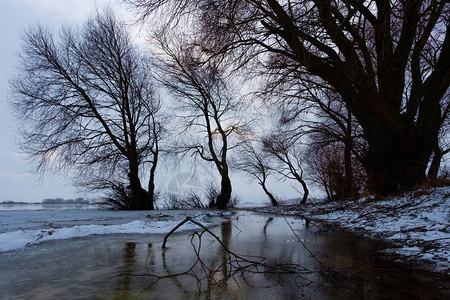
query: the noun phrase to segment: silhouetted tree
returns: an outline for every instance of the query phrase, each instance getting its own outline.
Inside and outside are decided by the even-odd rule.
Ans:
[[[302,76],[320,84],[325,83],[331,87],[340,95],[348,110],[362,127],[368,146],[366,158],[369,188],[380,194],[388,194],[402,187],[411,188],[425,178],[426,169],[437,142],[438,136],[443,120],[442,116],[449,104],[446,94],[450,84],[450,3],[445,0],[346,1],[342,0],[289,1],[269,0],[262,1],[256,0],[125,0],[137,6],[145,17],[161,10],[172,15],[170,26],[176,24],[184,17],[193,18],[200,28],[198,33],[208,46],[204,51],[214,55],[227,54],[238,67],[248,62],[257,60],[272,71],[272,76],[287,75],[272,62],[280,61]]]
[[[229,172],[228,152],[237,145],[231,141],[233,135],[240,133],[246,125],[237,115],[238,99],[236,94],[231,89],[225,77],[225,71],[221,66],[219,61],[212,60],[204,61],[200,47],[195,43],[187,41],[173,35],[169,38],[161,32],[155,37],[164,53],[161,59],[162,82],[178,100],[175,108],[178,116],[181,121],[180,126],[186,137],[184,143],[180,143],[178,150],[185,153],[191,153],[208,162],[213,163],[221,178],[220,192],[215,201],[209,205],[222,209],[226,208],[231,198],[232,188]]]
[[[329,201],[340,200],[344,200],[349,198],[358,196],[360,192],[364,190],[366,177],[365,171],[360,162],[353,156],[351,157],[352,173],[352,185],[353,195],[348,195],[348,183],[345,153],[345,144],[335,141],[331,143],[324,142],[319,134],[314,134],[309,137],[312,141],[308,146],[304,158],[306,162],[307,166],[308,179],[314,182],[323,188]]]
[[[335,154],[343,164],[345,181],[340,183],[339,189],[344,193],[339,193],[340,197],[346,198],[356,196],[359,188],[356,188],[354,178],[354,163],[359,167],[363,164],[367,146],[364,140],[361,128],[356,120],[346,108],[340,96],[327,85],[319,86],[315,83],[307,82],[299,78],[299,82],[293,78],[285,82],[271,82],[266,86],[272,91],[268,94],[264,93],[264,97],[271,97],[279,108],[280,114],[279,126],[286,127],[285,134],[298,138],[308,139],[311,149],[308,153],[317,159],[317,152],[327,154],[327,149],[320,150],[332,145]],[[311,166],[309,171],[318,170],[316,166]],[[331,163],[328,158],[323,159]],[[312,176],[321,175],[312,173]],[[271,88],[275,84],[277,88]]]
[[[292,136],[282,132],[276,132],[267,136],[262,139],[263,151],[276,159],[276,165],[274,168],[279,174],[286,178],[295,180],[301,184],[303,191],[303,196],[300,204],[306,203],[309,194],[309,190],[304,179],[304,172],[302,164],[303,159],[303,155],[301,147],[296,138],[292,138]]]
[[[39,170],[66,168],[75,172],[80,184],[93,189],[109,189],[113,195],[108,203],[121,208],[132,209],[154,209],[155,176],[163,127],[159,120],[160,104],[153,88],[149,60],[143,56],[131,42],[130,36],[111,11],[106,11],[88,19],[81,31],[65,27],[58,38],[42,27],[31,28],[24,34],[19,75],[12,80],[13,104],[17,114],[22,121],[21,131],[23,138],[21,144],[23,151],[28,154]],[[148,180],[147,191],[142,187],[140,177],[142,173]]]
[[[278,202],[273,195],[267,188],[267,180],[270,174],[274,171],[270,165],[270,159],[266,153],[262,151],[262,149],[255,148],[251,141],[246,141],[248,142],[242,144],[242,145],[239,149],[239,156],[234,165],[237,169],[245,173],[255,179],[262,188],[265,193],[269,198],[272,206],[278,206]]]

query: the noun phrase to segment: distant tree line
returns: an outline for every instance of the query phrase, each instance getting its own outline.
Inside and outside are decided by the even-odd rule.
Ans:
[[[0,202],[0,204],[10,205],[21,204],[37,204],[37,203],[21,202],[23,201],[15,202],[17,201],[7,200],[9,201],[4,201]]]
[[[70,199],[58,198],[47,198],[42,201],[42,204],[89,204],[91,203],[87,200],[83,198]]]
[[[11,201],[6,201],[0,202],[0,204],[90,204],[90,201],[87,200],[83,198],[70,199],[58,198],[47,198],[49,199],[45,199],[41,202],[32,202],[34,203],[19,201],[21,202]]]
[[[208,207],[226,208],[232,198],[231,170],[237,170],[258,182],[273,206],[279,203],[270,190],[268,178],[293,181],[301,196],[301,204],[308,200],[310,185],[320,185],[329,200],[352,199],[366,191],[383,196],[414,188],[428,180],[437,178],[445,155],[450,152],[448,137],[450,101],[450,2],[441,0],[382,1],[174,0],[125,0],[140,16],[140,20],[149,30],[148,49],[145,53],[135,45],[127,28],[110,10],[99,12],[88,20],[82,29],[64,28],[58,37],[43,27],[30,28],[25,34],[20,73],[11,82],[15,110],[22,121],[22,147],[39,171],[54,170],[71,170],[76,176],[76,183],[90,190],[105,190],[105,202],[122,209],[154,209],[156,200],[162,196],[155,188],[156,172],[161,156],[204,161],[212,166],[220,184],[209,192]],[[200,196],[190,193],[194,207],[205,207]]]

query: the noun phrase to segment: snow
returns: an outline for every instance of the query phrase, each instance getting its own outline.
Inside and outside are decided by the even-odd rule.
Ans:
[[[441,188],[421,189],[401,196],[382,199],[376,199],[372,197],[363,198],[356,201],[322,203],[261,208],[253,209],[257,211],[300,216],[330,224],[366,235],[373,238],[380,238],[392,242],[390,247],[383,252],[398,256],[404,261],[418,262],[432,270],[450,274],[450,187],[439,187]]]
[[[403,261],[420,262],[429,269],[450,274],[450,186],[431,189],[423,189],[398,197],[379,199],[368,197],[353,201],[325,203],[311,203],[304,205],[288,205],[276,207],[254,208],[253,210],[260,212],[300,216],[357,232],[369,237],[384,239],[391,242],[389,248],[383,251]],[[168,232],[186,217],[190,216],[207,226],[213,224],[210,219],[227,213],[205,210],[157,211],[119,211],[84,209],[72,210],[30,210],[0,211],[0,252],[14,250],[48,241],[83,237],[102,234],[164,234]],[[178,230],[194,230],[198,228],[192,223],[186,223]]]
[[[160,211],[156,212],[130,211],[86,210],[70,210],[62,211],[48,210],[28,211],[0,211],[0,252],[20,249],[32,245],[48,241],[84,237],[92,235],[117,234],[164,234],[168,232],[188,216],[208,227],[210,218],[220,216],[225,213],[210,211]],[[197,225],[187,222],[177,231],[199,229]]]

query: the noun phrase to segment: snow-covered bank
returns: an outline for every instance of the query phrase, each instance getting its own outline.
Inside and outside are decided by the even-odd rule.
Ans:
[[[367,236],[385,239],[392,242],[393,247],[384,251],[387,253],[397,255],[403,261],[413,261],[426,265],[429,269],[450,274],[450,187],[441,187],[443,188],[426,189],[416,191],[402,196],[379,200],[371,198],[363,198],[357,201],[327,203],[258,208],[253,209],[254,211],[290,215],[296,215],[332,224],[343,228],[362,233]]]
[[[134,233],[141,234],[162,234],[167,233],[188,215],[207,226],[211,217],[224,215],[220,212],[208,211],[154,211],[150,212],[136,211],[81,210],[54,211],[39,210],[41,211],[16,211],[0,212],[0,252],[18,249],[31,245],[47,241],[84,237],[91,235]],[[198,228],[195,224],[187,223],[178,230],[194,230]]]

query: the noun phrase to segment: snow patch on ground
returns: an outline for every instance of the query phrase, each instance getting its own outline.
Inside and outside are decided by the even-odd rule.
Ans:
[[[225,213],[210,211],[182,211],[148,212],[136,211],[132,212],[128,211],[67,211],[65,215],[63,212],[45,211],[22,211],[15,214],[8,211],[0,221],[8,230],[5,232],[0,233],[0,252],[14,250],[24,248],[27,246],[48,241],[84,237],[92,235],[119,234],[163,234],[167,233],[178,224],[187,216],[191,217],[202,224],[206,226],[210,225],[209,219],[213,217],[223,216]],[[195,230],[199,228],[198,226],[189,222],[183,225],[178,231],[187,230]],[[18,216],[23,218],[19,220],[15,219]]]
[[[450,187],[440,187],[442,188],[422,189],[402,196],[377,200],[372,197],[360,199],[356,201],[284,206],[260,208],[255,208],[254,211],[291,215],[296,215],[333,224],[346,229],[363,233],[368,236],[392,241],[393,247],[384,251],[387,253],[400,255],[403,260],[417,261],[427,265],[433,270],[450,274]]]

